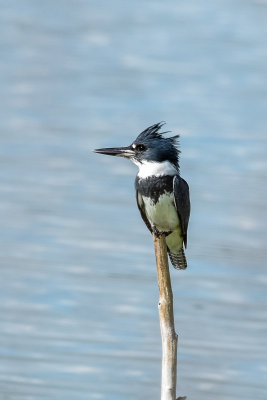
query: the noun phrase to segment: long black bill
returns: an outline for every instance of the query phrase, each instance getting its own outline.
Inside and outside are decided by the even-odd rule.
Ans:
[[[92,150],[96,153],[108,155],[112,156],[131,157],[134,155],[134,152],[130,146],[126,147],[110,148],[104,148]]]

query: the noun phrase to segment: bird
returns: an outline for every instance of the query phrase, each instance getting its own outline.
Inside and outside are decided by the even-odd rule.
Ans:
[[[136,197],[137,205],[143,220],[150,232],[157,237],[164,235],[166,240],[167,250],[171,263],[175,269],[187,269],[187,262],[184,250],[187,246],[187,233],[190,214],[190,200],[189,187],[187,183],[180,175],[179,157],[180,153],[178,140],[180,135],[169,137],[163,136],[170,131],[162,132],[162,128],[165,122],[159,122],[147,128],[139,134],[135,140],[128,147],[103,148],[92,150],[96,153],[113,156],[123,157],[129,159],[138,166],[139,170],[136,176],[135,183]]]

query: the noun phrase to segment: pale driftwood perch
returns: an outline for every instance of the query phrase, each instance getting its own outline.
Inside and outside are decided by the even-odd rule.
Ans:
[[[176,384],[177,362],[177,345],[178,337],[175,331],[173,308],[173,297],[171,284],[165,238],[163,235],[159,237],[153,235],[156,259],[159,291],[159,301],[158,305],[162,343],[162,369],[161,392],[161,400],[176,400]]]

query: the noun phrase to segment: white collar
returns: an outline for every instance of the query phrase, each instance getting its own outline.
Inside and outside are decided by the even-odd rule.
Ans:
[[[138,177],[142,178],[143,179],[147,178],[151,176],[155,176],[157,177],[166,175],[173,176],[177,174],[178,172],[174,165],[168,161],[159,162],[155,162],[145,161],[142,163],[136,162],[139,168]]]

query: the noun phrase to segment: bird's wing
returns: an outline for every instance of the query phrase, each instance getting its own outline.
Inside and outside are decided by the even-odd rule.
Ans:
[[[176,209],[179,217],[181,228],[184,244],[186,248],[187,245],[187,231],[190,213],[190,204],[189,187],[187,183],[184,179],[177,175],[175,175],[173,182],[174,200]]]
[[[142,218],[150,232],[152,233],[152,229],[148,219],[147,218],[145,213],[144,202],[143,202],[141,194],[136,190],[136,199],[138,208],[140,212]]]

